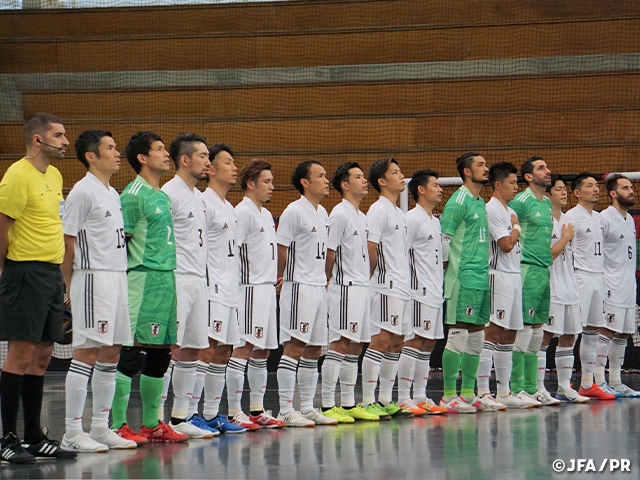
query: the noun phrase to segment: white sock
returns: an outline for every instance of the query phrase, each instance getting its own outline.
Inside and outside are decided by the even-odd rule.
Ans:
[[[65,381],[65,421],[66,435],[69,437],[74,437],[83,432],[82,420],[85,403],[86,402],[88,381],[92,371],[92,366],[77,360],[72,360]]]
[[[163,377],[163,388],[161,397],[160,402],[158,416],[160,422],[163,422],[165,417],[165,403],[167,399],[169,387],[171,383],[172,374],[175,363],[175,361],[171,360],[168,368]]]
[[[546,372],[547,356],[547,352],[548,346],[543,346],[541,345],[537,355],[538,359],[537,382],[537,387],[539,391],[546,391],[544,383]]]
[[[208,365],[204,362],[199,360],[196,363],[196,378],[192,395],[189,404],[188,418],[194,415],[198,415],[198,411],[199,403],[202,397],[207,369]]]
[[[383,353],[368,348],[365,353],[362,365],[362,377],[363,399],[363,406],[367,406],[371,404],[375,403],[375,391],[378,381]]]
[[[430,370],[430,358],[431,352],[420,352],[416,364],[414,373],[413,394],[413,399],[418,403],[425,401],[427,397],[426,392]]]
[[[596,362],[594,370],[595,384],[600,385],[606,381],[605,376],[605,370],[607,362],[608,356],[609,346],[612,340],[606,336],[599,334],[596,349]]]
[[[380,364],[380,372],[379,377],[380,381],[379,398],[379,402],[386,406],[387,405],[392,402],[392,391],[395,384],[400,354],[396,353],[385,352],[385,353]]]
[[[625,353],[627,342],[627,338],[613,338],[609,346],[608,352],[609,364],[609,374],[610,386],[615,387],[621,385],[621,368],[624,362]]]
[[[596,359],[596,350],[598,339],[598,332],[593,330],[583,330],[582,335],[580,349],[580,357],[582,368],[581,386],[586,389],[590,388],[593,384],[593,375]]]
[[[293,410],[293,401],[296,379],[296,374],[299,362],[290,357],[283,355],[278,363],[277,376],[279,395],[279,400],[280,414],[287,414]]]
[[[268,375],[267,370],[267,359],[255,359],[251,358],[248,363],[247,376],[250,389],[250,412],[263,411],[264,409],[264,396],[266,392]]]
[[[344,355],[333,350],[329,350],[326,355],[322,367],[322,407],[327,409],[336,405],[335,397],[336,395],[336,387],[342,363],[344,359]]]
[[[243,392],[245,376],[245,369],[247,365],[247,360],[236,358],[231,358],[228,363],[226,371],[227,398],[228,400],[228,416],[233,417],[242,411],[241,406],[241,401]]]
[[[173,371],[172,380],[172,384],[174,396],[174,400],[171,417],[182,420],[186,419],[191,398],[195,384],[196,376],[196,361],[189,362],[181,361],[176,361]]]
[[[225,377],[226,365],[210,363],[207,369],[204,386],[205,398],[203,412],[203,417],[207,420],[211,420],[219,414],[219,409],[225,384]]]
[[[407,347],[403,347],[399,357],[398,365],[397,369],[398,373],[398,404],[404,404],[407,400],[411,399],[411,390],[415,375],[416,363],[420,353],[418,349]]]
[[[317,387],[318,377],[317,359],[307,359],[301,356],[298,366],[298,371],[297,378],[300,395],[300,409],[301,413],[306,414],[313,410],[314,399]]]
[[[346,354],[341,364],[339,375],[341,398],[341,406],[347,408],[351,408],[356,405],[355,398],[355,388],[358,372],[358,363],[359,355]]]
[[[558,382],[558,386],[565,391],[571,388],[571,378],[573,371],[574,358],[573,353],[573,347],[556,347],[555,359]]]
[[[496,344],[488,341],[484,341],[483,348],[480,357],[476,380],[477,384],[478,394],[479,397],[490,393],[489,383],[494,359],[494,353],[496,349]]]
[[[506,397],[510,392],[510,379],[512,368],[512,362],[513,344],[509,344],[505,345],[501,344],[497,344],[493,355],[496,377],[497,393],[499,397]]]
[[[117,363],[108,363],[96,362],[91,383],[92,387],[93,411],[91,430],[94,433],[98,433],[103,432],[109,429],[109,416],[115,392],[115,380],[117,368]]]

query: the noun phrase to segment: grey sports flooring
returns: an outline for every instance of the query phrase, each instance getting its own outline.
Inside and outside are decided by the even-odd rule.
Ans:
[[[211,440],[194,440],[182,445],[148,445],[133,451],[112,451],[102,454],[80,454],[75,461],[40,461],[34,466],[0,465],[0,478],[110,478],[125,479],[142,478],[321,479],[392,479],[399,478],[520,480],[558,478],[640,478],[640,399],[619,400],[581,405],[568,404],[531,410],[510,410],[505,412],[421,418],[374,423],[358,422],[354,425],[300,429],[268,430],[236,435],[222,435]],[[51,438],[61,439],[64,428],[64,374],[52,373],[46,376],[43,424],[49,426]],[[129,416],[131,426],[138,429],[141,416],[140,396],[134,380]],[[581,472],[554,473],[553,462],[561,459],[569,469],[573,459],[584,459]],[[277,412],[277,392],[274,375],[270,374],[265,405]],[[436,374],[429,383],[428,391],[435,400],[442,395],[442,377]],[[621,459],[630,461],[630,473],[609,470]],[[640,375],[625,375],[622,380],[633,388],[640,389]],[[84,417],[86,428],[90,422],[91,394]],[[555,375],[546,383],[549,391],[555,391]],[[603,472],[583,471],[587,468],[600,470],[606,458]],[[319,386],[316,405],[320,404]]]

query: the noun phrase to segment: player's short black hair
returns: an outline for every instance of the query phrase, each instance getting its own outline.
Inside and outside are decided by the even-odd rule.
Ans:
[[[412,177],[408,184],[408,189],[411,194],[414,201],[418,202],[419,196],[418,187],[421,186],[426,187],[431,177],[439,178],[439,173],[432,169],[422,169],[413,173]]]
[[[551,189],[555,186],[558,181],[562,181],[566,186],[566,182],[564,178],[561,174],[553,173],[551,175],[551,179],[550,186],[549,186],[544,190],[547,192],[551,192]]]
[[[499,162],[493,165],[489,168],[489,182],[494,189],[495,187],[495,182],[503,182],[509,175],[513,174],[517,174],[517,168],[511,163],[502,161],[504,162]]]
[[[216,158],[218,154],[222,152],[226,152],[233,157],[234,153],[230,146],[222,142],[218,142],[208,148],[209,150],[209,159],[211,164],[215,166]]]
[[[464,171],[465,167],[470,169],[473,162],[473,158],[481,156],[478,152],[467,152],[456,159],[456,167],[458,172],[460,176],[463,181],[465,180]]]
[[[101,141],[103,137],[112,137],[111,131],[103,130],[94,129],[92,130],[86,130],[79,135],[75,142],[75,151],[78,159],[88,170],[89,164],[86,158],[86,153],[90,152],[95,154],[98,158],[100,157],[99,148]]]
[[[618,181],[621,179],[625,179],[629,180],[628,177],[622,174],[616,173],[617,174],[612,174],[606,177],[604,185],[608,195],[609,193],[617,188]]]
[[[125,151],[126,156],[129,163],[136,173],[140,173],[142,165],[140,163],[137,157],[139,154],[148,155],[150,151],[152,143],[158,141],[162,142],[162,138],[156,133],[149,131],[139,131],[132,136],[127,145]]]
[[[387,171],[392,163],[399,165],[396,159],[391,157],[387,157],[377,161],[372,165],[369,170],[368,181],[374,188],[379,194],[381,191],[378,180],[381,178],[386,179],[385,175]]]
[[[203,143],[206,147],[206,138],[195,133],[186,133],[182,132],[172,142],[169,148],[169,154],[174,163],[175,169],[178,170],[180,165],[180,158],[184,155],[190,158],[196,150],[195,143]]]
[[[357,162],[346,162],[339,166],[334,173],[332,179],[332,184],[335,189],[339,192],[342,197],[344,193],[342,187],[342,182],[348,182],[349,178],[349,171],[353,168],[361,168]]]
[[[578,190],[580,190],[584,182],[587,178],[593,178],[597,181],[596,176],[588,172],[580,172],[579,174],[575,176],[571,183],[571,187],[573,191]]]
[[[301,195],[304,195],[304,188],[300,181],[303,179],[309,179],[310,169],[312,165],[316,164],[322,166],[321,162],[314,160],[306,160],[297,165],[293,172],[291,176],[291,182],[294,187],[299,191]]]
[[[529,158],[522,164],[522,165],[520,169],[521,174],[523,177],[523,179],[526,174],[532,174],[533,172],[533,162],[540,160],[544,160],[542,157],[538,156],[533,156]]]

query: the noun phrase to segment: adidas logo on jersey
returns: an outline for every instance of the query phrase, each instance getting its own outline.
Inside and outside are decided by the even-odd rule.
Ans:
[[[554,233],[552,236],[553,239],[557,239],[559,237]]]
[[[105,214],[105,218],[109,217],[113,216],[112,215],[108,209]]]
[[[477,213],[475,213],[473,218],[476,219],[480,218],[479,217]]]
[[[353,234],[353,236],[358,236],[358,233],[356,229]]]
[[[587,228],[586,233],[591,233],[591,229],[589,228]]]
[[[315,226],[313,226],[311,232],[312,233],[317,232],[317,228],[316,230]]]
[[[395,230],[399,230],[399,226],[397,224],[395,227]]]
[[[536,212],[535,216],[537,217],[541,217],[541,214],[538,212]]]
[[[157,214],[161,214],[162,212],[162,210],[158,207],[156,207],[155,213]]]
[[[264,233],[265,232],[264,227],[261,227],[260,232],[260,233]]]
[[[433,235],[432,237],[431,233],[427,239],[428,240],[426,241],[433,240]]]
[[[188,218],[194,218],[194,216],[192,212],[190,211],[188,215]]]
[[[227,229],[229,228],[227,223],[225,221],[224,227],[223,225],[222,229]]]
[[[623,234],[621,234],[619,238],[620,239],[624,239],[625,238]]]

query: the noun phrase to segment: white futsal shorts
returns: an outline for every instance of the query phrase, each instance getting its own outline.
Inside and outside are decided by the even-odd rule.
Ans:
[[[240,344],[238,314],[238,309],[235,307],[231,307],[209,300],[208,325],[208,337],[217,341],[221,345],[230,345],[237,346]]]
[[[243,346],[248,343],[259,349],[278,349],[277,330],[276,307],[277,298],[274,284],[261,284],[259,285],[243,285],[240,292],[238,308],[239,334],[240,342],[239,346]]]
[[[350,286],[340,285],[333,283],[329,283],[328,294],[329,332],[329,343],[337,341],[343,336],[353,342],[360,343],[369,343],[371,338],[370,329],[370,290],[369,286],[354,285]]]
[[[128,298],[127,277],[125,272],[80,270],[73,273],[70,291],[70,297],[73,320],[73,337],[72,344],[73,348],[97,348],[105,346],[122,345],[131,345],[133,341],[128,306]]]
[[[443,316],[443,310],[442,305],[439,307],[434,307],[418,301],[414,299],[410,301],[411,305],[411,318],[412,332],[405,336],[405,341],[413,340],[416,336],[431,340],[444,339]]]
[[[582,272],[576,270],[575,276],[579,294],[581,315],[581,322],[583,327],[604,327],[604,292],[605,291],[604,278],[603,274],[592,275]]]
[[[280,298],[280,343],[288,342],[293,337],[310,346],[326,346],[328,338],[327,317],[327,298],[325,286],[317,286],[291,282],[283,282]]]
[[[490,322],[508,330],[521,330],[524,328],[522,312],[522,279],[520,273],[511,273],[496,271],[492,271],[490,275],[491,303]]]
[[[582,329],[581,325],[580,308],[579,304],[569,305],[564,305],[550,302],[549,317],[548,323],[543,325],[543,330],[554,334],[554,336],[567,335],[576,335],[581,333]]]
[[[636,331],[635,317],[636,313],[636,307],[618,307],[608,304],[605,300],[604,323],[604,327],[617,333],[622,334],[634,334]]]
[[[182,348],[204,349],[209,346],[207,335],[207,287],[205,278],[190,274],[176,274],[177,320],[177,340],[176,344]]]
[[[411,323],[411,318],[412,300],[404,300],[394,296],[388,295],[378,292],[373,292],[371,298],[371,336],[379,334],[381,330],[385,330],[397,335],[408,335],[412,332]]]

